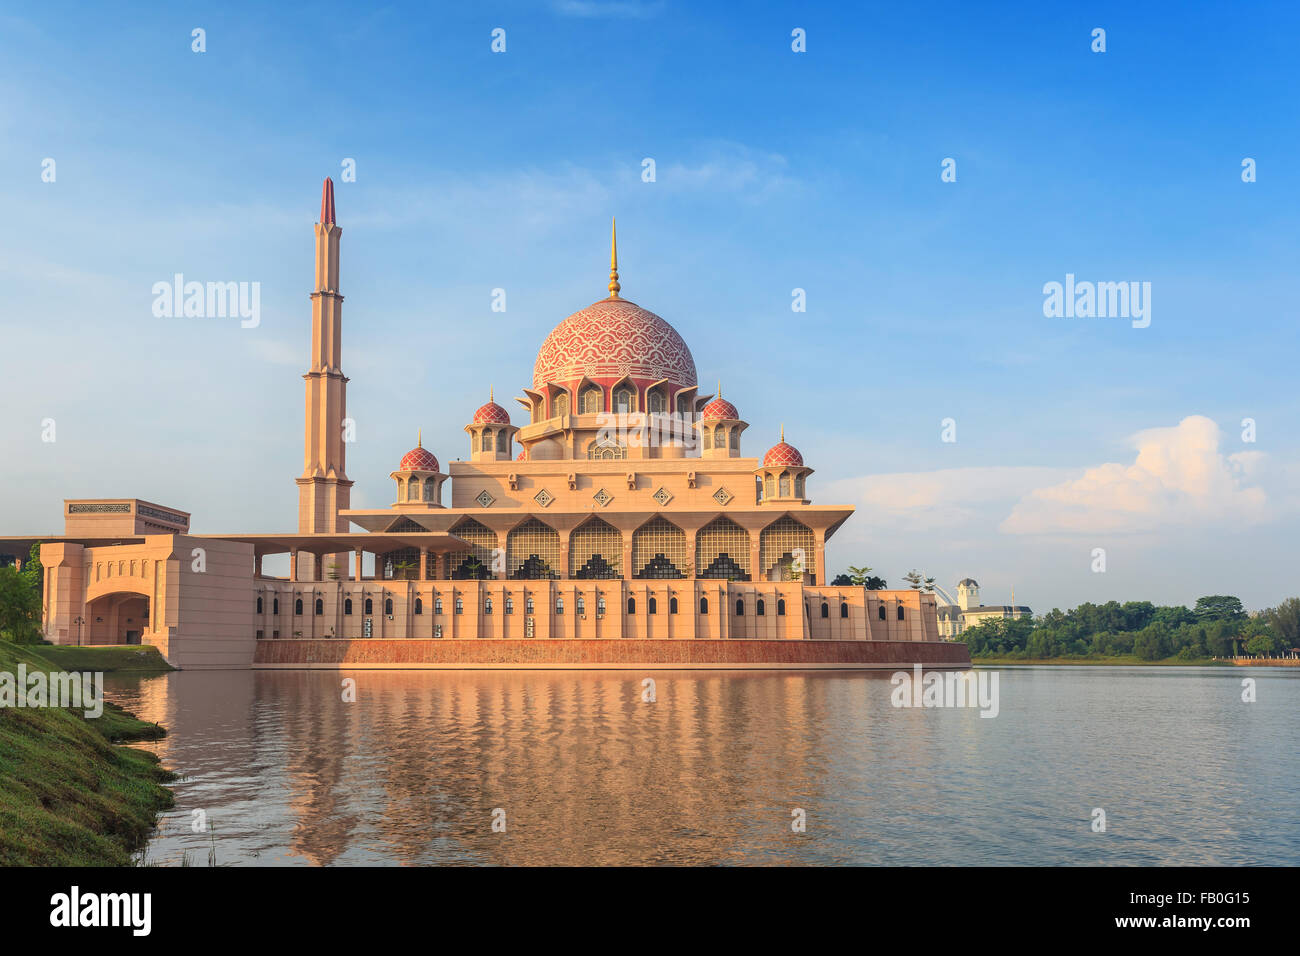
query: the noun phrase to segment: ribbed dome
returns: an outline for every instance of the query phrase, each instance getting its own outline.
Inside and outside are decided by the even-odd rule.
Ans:
[[[800,452],[796,448],[782,440],[766,452],[762,465],[771,467],[786,466],[804,467],[804,462]]]
[[[550,383],[574,388],[583,377],[608,387],[625,376],[631,376],[640,387],[666,379],[673,390],[698,385],[696,367],[689,348],[673,327],[661,317],[627,300],[612,297],[596,302],[563,320],[548,336],[542,345],[535,363],[532,387],[539,390]]]
[[[512,424],[507,410],[492,400],[477,409],[473,417],[472,424],[500,424],[507,425]]]
[[[439,462],[433,454],[421,446],[417,446],[402,457],[398,471],[418,470],[440,472]]]
[[[701,414],[701,419],[706,421],[717,420],[739,420],[740,416],[735,406],[728,401],[721,398],[716,398],[703,407]]]

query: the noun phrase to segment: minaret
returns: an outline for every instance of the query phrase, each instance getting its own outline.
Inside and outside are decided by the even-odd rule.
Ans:
[[[339,292],[339,256],[341,229],[336,223],[333,181],[327,177],[323,184],[320,221],[315,225],[315,289],[310,296],[312,303],[312,341],[310,370],[303,376],[306,383],[304,471],[297,481],[299,488],[299,533],[347,532],[350,523],[339,515],[339,511],[350,507],[350,482],[345,471],[346,376],[341,372],[341,314],[343,297]],[[324,579],[330,571],[330,565],[337,562],[339,578],[347,577],[347,554],[325,556],[325,566],[318,575],[310,555],[299,555],[298,570],[299,579]]]

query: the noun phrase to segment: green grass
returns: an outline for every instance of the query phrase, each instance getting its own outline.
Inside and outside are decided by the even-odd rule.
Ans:
[[[1234,666],[1228,662],[1213,660],[1209,658],[1183,659],[1176,656],[1154,661],[1143,660],[1134,655],[1106,656],[1067,656],[1044,658],[1028,658],[1005,656],[982,656],[972,655],[972,665],[977,666],[1048,665],[1112,666]]]
[[[159,673],[173,670],[155,647],[147,645],[72,646],[67,645],[29,645],[25,648],[32,651],[49,662],[57,669],[67,671],[81,671]]]
[[[102,717],[86,720],[81,711],[56,708],[0,708],[0,866],[131,866],[132,852],[145,844],[159,811],[173,806],[172,793],[162,785],[176,776],[162,769],[154,754],[119,745],[121,741],[155,739],[164,735],[160,727],[139,720],[107,702]],[[49,661],[34,649],[0,641],[0,670],[15,673],[20,662],[30,669],[52,669]]]

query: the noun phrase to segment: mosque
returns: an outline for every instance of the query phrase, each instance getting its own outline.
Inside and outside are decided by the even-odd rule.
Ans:
[[[467,416],[468,458],[444,464],[447,450],[418,439],[392,469],[393,505],[383,509],[351,509],[340,271],[340,238],[332,180],[325,179],[315,238],[315,272],[302,473],[298,477],[298,530],[282,534],[190,534],[188,512],[136,499],[66,499],[64,534],[0,539],[0,552],[22,555],[36,542],[45,571],[44,632],[55,643],[142,643],[155,645],[180,667],[715,667],[856,668],[907,665],[970,666],[965,644],[941,640],[933,593],[828,585],[825,543],[853,514],[853,507],[812,503],[812,469],[784,433],[758,457],[744,456],[750,425],[720,391],[704,393],[688,344],[666,320],[622,296],[614,232],[607,296],[563,319],[544,340],[514,416],[494,396]],[[266,574],[265,556],[289,555],[288,577]],[[372,554],[373,574],[363,574],[364,555]]]

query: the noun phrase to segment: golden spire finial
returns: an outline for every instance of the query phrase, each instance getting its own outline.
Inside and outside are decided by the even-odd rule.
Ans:
[[[783,422],[780,428],[780,442],[785,443],[784,427]]]
[[[616,218],[612,218],[611,245],[611,258],[610,281],[608,287],[610,298],[619,298],[619,293],[621,289],[618,278],[616,227]]]
[[[417,447],[422,447],[422,427],[417,432]]]
[[[494,386],[490,384],[490,402],[494,402]]]
[[[722,396],[721,388],[720,379],[719,379],[717,384],[716,397],[721,398]]]

